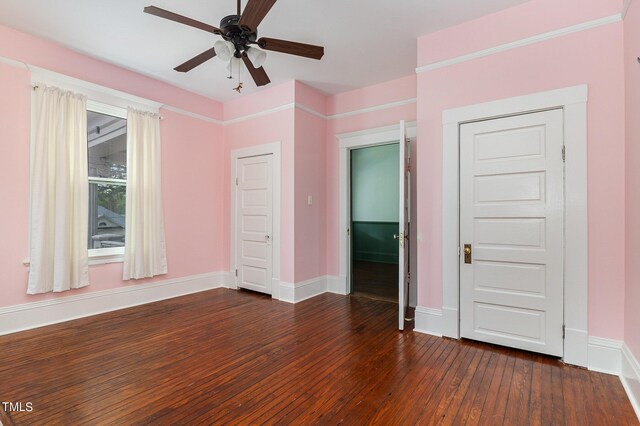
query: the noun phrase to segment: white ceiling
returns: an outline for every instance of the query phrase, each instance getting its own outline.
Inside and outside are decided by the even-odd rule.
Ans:
[[[296,79],[328,93],[337,93],[405,76],[414,72],[416,65],[416,41],[419,36],[528,1],[521,0],[279,0],[259,27],[259,35],[325,46],[325,57],[320,61],[269,52],[265,66],[273,85]],[[159,79],[188,90],[222,101],[239,96],[232,90],[233,82],[227,79],[226,63],[214,58],[186,74],[175,72],[172,68],[209,48],[220,38],[203,31],[143,13],[143,6],[154,5],[218,27],[223,16],[235,13],[236,0],[62,0],[1,0],[0,5],[0,23],[53,41],[88,55]],[[243,94],[258,90],[245,73]]]

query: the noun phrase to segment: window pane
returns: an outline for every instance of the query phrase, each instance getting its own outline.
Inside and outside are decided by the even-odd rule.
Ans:
[[[88,245],[89,249],[116,247],[123,247],[125,236],[125,218],[126,196],[126,186],[120,185],[97,183],[89,183],[89,238]]]
[[[90,177],[108,178],[117,179],[126,179],[126,119],[115,117],[108,115],[91,111],[87,111],[88,153],[89,161],[88,168]]]

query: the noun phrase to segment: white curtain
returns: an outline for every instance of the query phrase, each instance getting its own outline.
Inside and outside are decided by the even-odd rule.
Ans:
[[[127,117],[127,186],[126,209],[125,252],[123,275],[124,280],[145,278],[167,273],[167,267],[161,189],[161,151],[159,115],[135,110],[130,108]]]
[[[28,293],[59,292],[88,285],[88,202],[86,97],[56,88],[40,85],[36,90],[34,118],[36,127],[31,146],[31,165],[30,200],[31,212],[30,235],[30,263]]]

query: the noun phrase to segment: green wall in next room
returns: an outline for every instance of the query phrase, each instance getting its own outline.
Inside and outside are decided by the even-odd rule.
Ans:
[[[398,263],[398,244],[393,238],[393,234],[398,232],[399,176],[399,144],[387,145],[351,150],[351,200],[353,247],[353,256],[354,260],[388,263]]]

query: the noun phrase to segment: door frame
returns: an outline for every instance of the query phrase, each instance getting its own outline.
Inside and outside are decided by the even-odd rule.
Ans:
[[[229,273],[228,288],[237,289],[237,279],[235,272],[237,264],[236,251],[237,241],[236,218],[237,187],[235,183],[237,171],[237,161],[242,158],[254,157],[265,155],[273,155],[272,168],[272,186],[273,184],[272,193],[272,218],[273,222],[272,227],[272,284],[271,288],[272,292],[272,298],[279,299],[280,279],[281,236],[280,231],[281,169],[281,145],[279,141],[274,143],[259,145],[233,150],[231,151],[230,158],[231,163],[230,168],[230,221],[231,225],[230,234],[230,269]]]
[[[460,125],[467,123],[559,108],[563,110],[564,142],[567,154],[565,162],[565,181],[564,306],[565,337],[564,342],[564,361],[570,364],[587,367],[588,357],[588,246],[587,197],[587,110],[588,88],[587,84],[477,104],[443,111],[442,258],[442,336],[460,338],[459,294],[460,290],[459,261],[459,239],[460,219],[459,215],[460,185]]]
[[[349,294],[352,288],[351,277],[351,266],[352,256],[348,231],[350,227],[350,153],[351,149],[370,147],[398,143],[398,124],[336,135],[339,143],[339,270],[339,291],[344,294]],[[406,132],[406,137],[414,143],[417,135],[417,125],[415,121],[405,122]],[[412,234],[416,224],[411,223]],[[414,282],[413,276],[410,282]],[[416,201],[412,200],[411,205]]]

